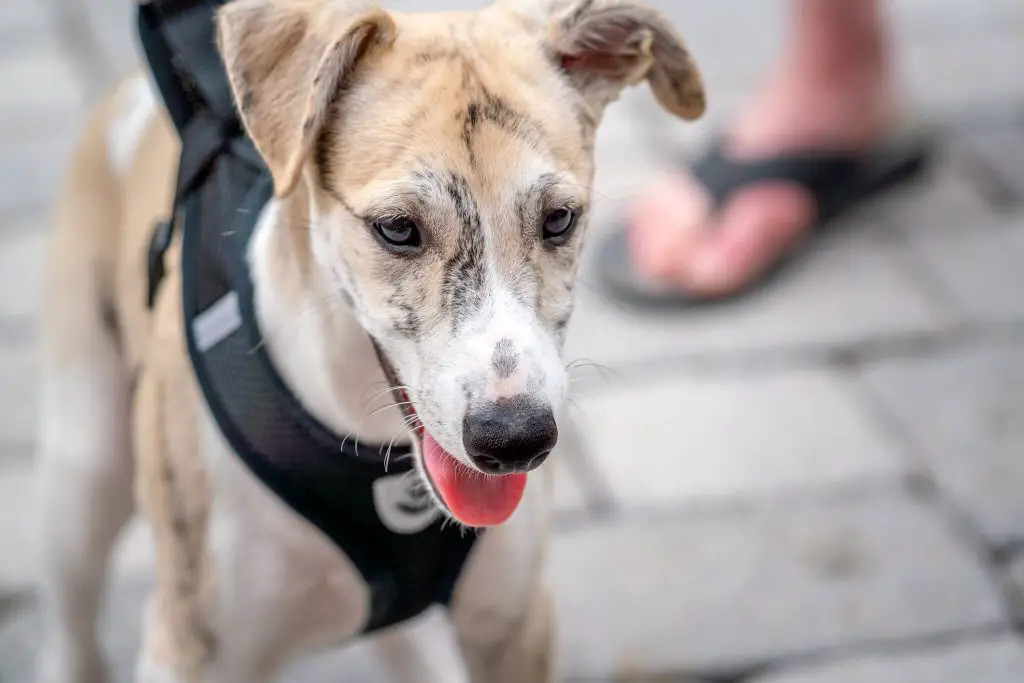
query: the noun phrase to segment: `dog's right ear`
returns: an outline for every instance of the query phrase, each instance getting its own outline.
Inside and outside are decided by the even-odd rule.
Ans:
[[[217,40],[243,124],[272,174],[276,196],[285,196],[294,189],[332,103],[360,63],[372,51],[390,46],[395,36],[395,24],[388,13],[369,2],[332,3],[321,0],[236,0],[225,5],[217,15]]]

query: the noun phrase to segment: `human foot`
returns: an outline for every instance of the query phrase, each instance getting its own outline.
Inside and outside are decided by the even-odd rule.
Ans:
[[[643,195],[632,209],[628,245],[636,270],[647,279],[701,298],[716,298],[738,291],[774,264],[804,236],[820,214],[817,198],[804,184],[769,173],[715,199],[704,181],[685,171],[667,177]],[[791,67],[782,69],[733,123],[720,151],[724,158],[739,163],[810,154],[843,154],[852,156],[868,151],[885,137],[894,117],[893,99],[884,72],[849,73],[845,78],[823,78],[811,71]]]

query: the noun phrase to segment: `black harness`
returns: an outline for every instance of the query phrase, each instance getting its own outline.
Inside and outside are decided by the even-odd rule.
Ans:
[[[175,230],[182,230],[182,303],[189,356],[206,403],[226,441],[249,470],[290,507],[324,533],[350,558],[372,590],[366,633],[414,617],[434,604],[449,604],[456,581],[478,535],[446,523],[413,472],[411,447],[370,445],[336,434],[309,414],[286,385],[266,353],[254,312],[252,283],[245,258],[247,246],[261,211],[272,197],[271,176],[238,120],[226,74],[214,42],[213,12],[228,0],[153,0],[139,8],[140,40],[154,79],[182,142],[172,220],[156,226],[149,252],[149,303],[152,307],[164,271],[163,257]],[[397,397],[404,399],[391,366],[373,342]]]

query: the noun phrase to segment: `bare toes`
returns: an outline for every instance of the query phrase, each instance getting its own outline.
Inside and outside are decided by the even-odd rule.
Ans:
[[[815,207],[812,197],[801,188],[786,183],[760,183],[755,187],[740,191],[723,208],[718,220],[718,228],[703,244],[701,249],[691,259],[678,261],[676,266],[679,279],[692,290],[704,294],[723,295],[737,290],[765,271],[802,238],[814,217]]]
[[[634,206],[629,234],[630,253],[639,271],[652,279],[661,279],[674,275],[680,260],[688,261],[706,238],[709,218],[711,214],[711,200],[705,189],[687,174],[672,174],[667,176],[646,192]]]

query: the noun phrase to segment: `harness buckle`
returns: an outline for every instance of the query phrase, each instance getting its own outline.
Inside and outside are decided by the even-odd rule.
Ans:
[[[152,309],[159,286],[166,274],[164,256],[171,243],[173,236],[173,219],[157,221],[152,232],[147,253],[147,275],[148,281],[147,308]]]

